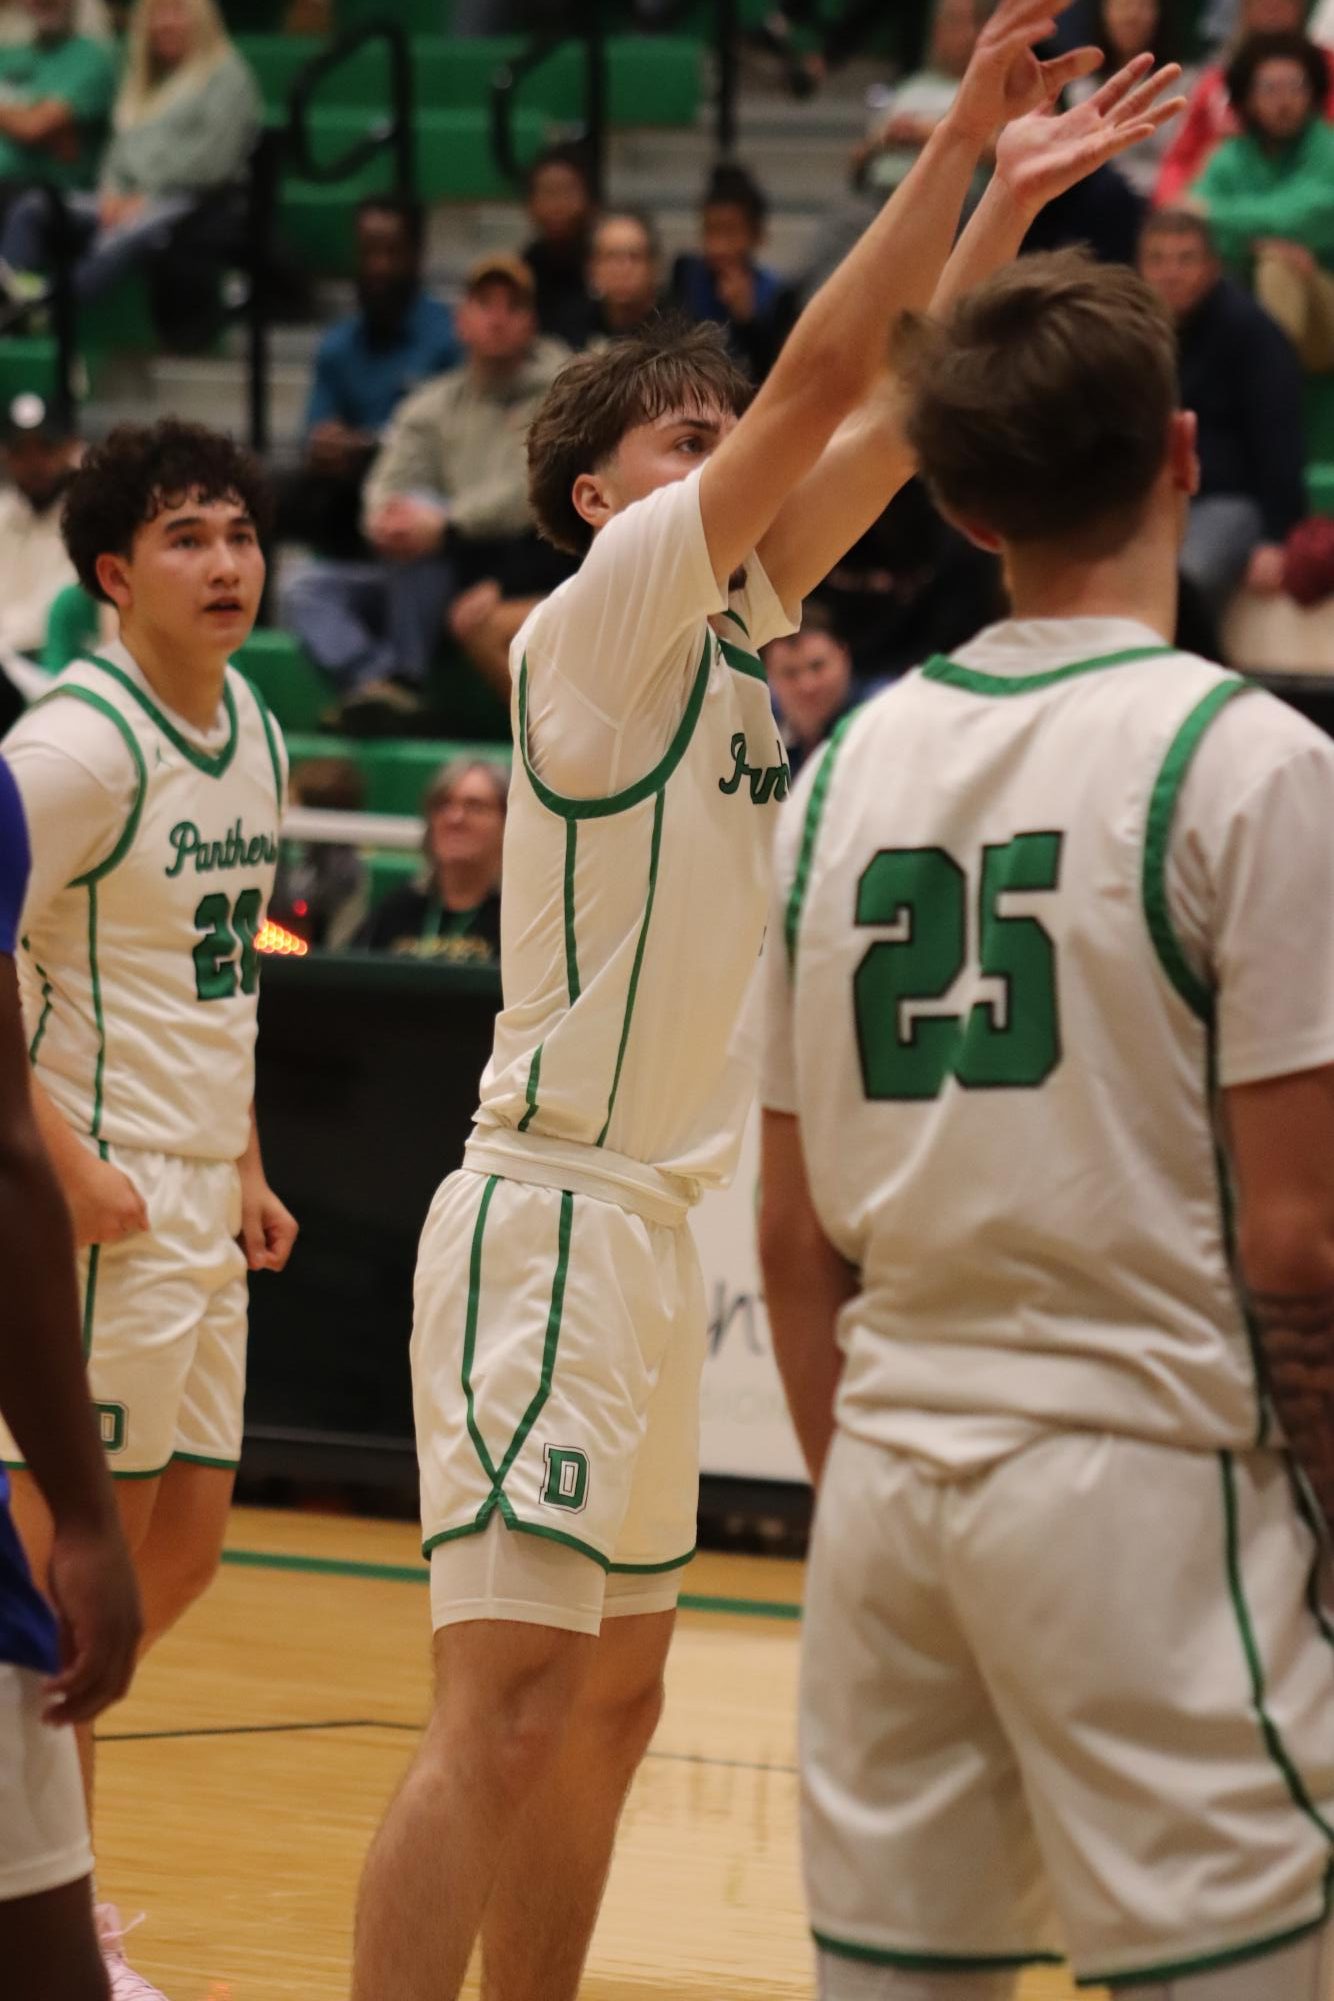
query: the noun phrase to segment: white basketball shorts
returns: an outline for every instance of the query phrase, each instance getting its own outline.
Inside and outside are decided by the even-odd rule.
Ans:
[[[145,1478],[161,1473],[174,1457],[232,1469],[239,1462],[242,1440],[247,1324],[247,1267],[237,1240],[241,1218],[240,1184],[236,1165],[112,1146],[107,1157],[135,1183],[147,1206],[151,1229],[116,1244],[96,1245],[79,1256],[89,1387],[98,1413],[109,1469],[115,1478]],[[12,1436],[0,1426],[0,1457],[13,1466],[21,1463]]]
[[[1196,1453],[1093,1434],[1061,1434],[1025,1448],[981,1474],[951,1482],[918,1460],[840,1432],[821,1489],[808,1581],[801,1692],[804,1863],[812,1927],[830,1975],[837,1962],[978,1971],[1066,1955],[1081,1982],[1131,1983],[1180,1977],[1275,1948],[1325,1921],[1334,1843],[1334,1629],[1328,1614],[1329,1569],[1280,1453]]]
[[[699,1393],[705,1343],[704,1289],[689,1225],[667,1226],[600,1198],[461,1169],[440,1187],[423,1232],[417,1268],[412,1358],[424,1546],[427,1554],[500,1522],[519,1536],[545,1539],[588,1558],[606,1581],[679,1571],[693,1553],[699,1465]],[[602,1606],[586,1604],[568,1619],[543,1620],[596,1631]],[[449,1622],[434,1592],[436,1624]]]
[[[0,1901],[11,1901],[63,1887],[92,1875],[93,1861],[74,1732],[69,1726],[51,1727],[41,1720],[43,1677],[12,1664],[0,1664]]]

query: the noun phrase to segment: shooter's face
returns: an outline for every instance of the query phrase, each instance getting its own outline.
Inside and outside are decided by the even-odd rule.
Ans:
[[[610,512],[617,513],[651,493],[690,475],[706,462],[735,427],[737,420],[733,413],[704,408],[668,413],[627,433],[604,471],[603,481],[612,504]]]

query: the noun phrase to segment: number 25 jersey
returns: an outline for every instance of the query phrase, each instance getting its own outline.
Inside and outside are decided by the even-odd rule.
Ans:
[[[1247,1446],[1273,1435],[1234,1272],[1230,1187],[1216,1101],[1220,1089],[1334,1061],[1334,750],[1316,730],[1273,698],[1128,621],[1067,620],[999,626],[952,661],[936,660],[854,714],[795,793],[780,833],[780,899],[770,931],[767,1105],[799,1115],[810,1186],[826,1234],[860,1271],[860,1292],[844,1311],[840,1421],[876,1442],[900,1443],[904,1412],[937,1413],[956,1425],[1086,1427],[1196,1448]]]
[[[91,1140],[202,1159],[236,1159],[246,1148],[253,1086],[259,968],[256,940],[268,906],[276,866],[285,771],[280,735],[256,692],[240,673],[228,667],[218,728],[202,739],[160,706],[124,647],[70,667],[10,732],[5,748],[27,808],[35,864],[18,966],[34,1073],[68,1122]],[[42,865],[44,843],[69,851],[58,808],[67,796],[69,812],[90,822],[77,873],[54,885]]]

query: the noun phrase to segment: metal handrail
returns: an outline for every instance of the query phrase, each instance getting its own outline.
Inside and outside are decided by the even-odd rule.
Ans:
[[[590,176],[595,197],[600,200],[604,183],[608,113],[607,100],[606,39],[602,0],[582,0],[580,29],[573,33],[547,32],[493,73],[490,97],[490,139],[493,158],[503,177],[516,184],[524,173],[514,145],[513,120],[518,86],[566,44],[576,39],[583,43],[585,60],[585,97],[581,136],[588,152]]]
[[[392,149],[395,162],[395,185],[400,194],[413,194],[416,181],[412,45],[406,32],[397,22],[382,21],[348,29],[303,68],[295,80],[290,97],[287,134],[290,164],[304,177],[324,186],[353,176],[385,149]],[[376,41],[387,46],[390,69],[390,115],[333,161],[321,162],[314,156],[308,119],[312,102],[320,84],[348,59]]]

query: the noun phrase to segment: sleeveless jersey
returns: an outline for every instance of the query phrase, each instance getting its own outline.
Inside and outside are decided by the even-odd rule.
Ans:
[[[1042,673],[993,675],[937,659],[847,719],[797,805],[802,821],[781,949],[790,956],[792,1050],[809,1186],[827,1236],[860,1271],[861,1291],[843,1312],[840,1418],[851,1430],[894,1444],[894,1412],[946,1413],[960,1422],[1092,1428],[1198,1449],[1263,1444],[1272,1428],[1233,1269],[1229,1182],[1216,1122],[1215,993],[1178,938],[1167,892],[1167,859],[1180,787],[1211,724],[1238,694],[1257,706],[1272,700],[1202,660],[1146,646]]]
[[[744,595],[722,617],[726,638],[699,619],[694,676],[676,734],[654,769],[612,797],[570,799],[550,789],[534,770],[529,737],[527,661],[519,663],[515,707],[516,759],[505,840],[501,962],[506,1005],[497,1022],[494,1055],[483,1079],[478,1129],[501,1127],[621,1155],[698,1186],[730,1178],[754,1082],[750,1040],[740,1026],[768,918],[773,823],[790,779],[761,664],[753,649]]]
[[[238,1159],[247,1144],[253,1086],[259,970],[256,942],[271,894],[277,859],[285,770],[277,729],[251,683],[229,666],[222,694],[229,735],[213,755],[190,742],[138,683],[113,662],[93,658],[75,663],[15,729],[41,733],[63,703],[81,702],[98,710],[120,734],[137,775],[133,806],[113,851],[33,916],[24,940],[20,966],[34,1071],[66,1120],[91,1140],[203,1159]]]

